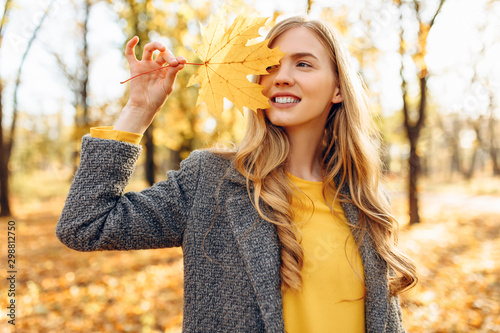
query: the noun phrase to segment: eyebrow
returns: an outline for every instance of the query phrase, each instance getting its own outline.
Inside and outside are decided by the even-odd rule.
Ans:
[[[319,59],[313,54],[309,52],[296,52],[298,53],[293,53],[289,55],[292,59],[302,58],[305,57],[311,57],[319,61]]]

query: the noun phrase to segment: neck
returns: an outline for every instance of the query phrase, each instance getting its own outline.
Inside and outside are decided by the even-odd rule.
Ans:
[[[323,131],[316,131],[312,132],[308,130],[299,130],[287,129],[287,133],[290,144],[290,151],[287,160],[286,168],[288,172],[299,178],[310,181],[322,181],[320,159],[320,146],[323,135]]]

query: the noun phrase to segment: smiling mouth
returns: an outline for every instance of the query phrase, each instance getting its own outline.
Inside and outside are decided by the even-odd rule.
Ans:
[[[271,99],[273,100],[272,101],[279,104],[286,104],[299,103],[300,101],[300,99],[291,97],[275,97]]]

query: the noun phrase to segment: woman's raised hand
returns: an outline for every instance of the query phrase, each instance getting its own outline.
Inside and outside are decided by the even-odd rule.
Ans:
[[[115,130],[119,130],[143,134],[154,118],[156,114],[161,108],[172,91],[177,73],[184,68],[187,61],[184,57],[175,57],[165,46],[158,42],[149,43],[145,45],[142,58],[139,62],[135,56],[134,49],[140,39],[136,36],[127,43],[125,53],[130,68],[130,72],[132,76],[149,71],[151,72],[137,77],[130,81],[130,97],[119,118],[114,127]],[[153,61],[153,52],[157,50],[161,51]],[[164,69],[151,71],[161,67],[166,64],[169,66]]]

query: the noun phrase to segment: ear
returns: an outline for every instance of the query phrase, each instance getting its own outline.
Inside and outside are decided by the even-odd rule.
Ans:
[[[339,85],[337,84],[334,90],[333,96],[331,100],[331,101],[333,104],[337,104],[343,101],[343,98],[340,89]]]

